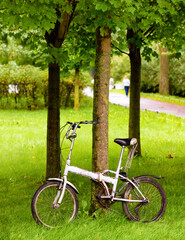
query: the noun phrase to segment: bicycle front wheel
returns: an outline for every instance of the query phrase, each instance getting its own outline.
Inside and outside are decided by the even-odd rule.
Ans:
[[[59,197],[62,191],[63,187],[60,187],[60,183],[58,182],[52,181],[54,182],[50,182],[46,183],[39,188],[35,193],[32,200],[31,207],[33,217],[38,224],[41,224],[47,227],[55,228],[58,227],[62,227],[63,224],[72,220],[75,218],[78,212],[78,200],[74,191],[71,187],[67,185],[62,203],[57,207],[53,204],[55,199]]]
[[[122,206],[125,213],[130,220],[136,221],[149,222],[156,221],[164,215],[166,208],[167,204],[167,200],[165,192],[161,185],[155,180],[147,177],[137,178],[136,183],[139,189],[148,201],[148,203],[128,202],[123,202]],[[124,192],[124,197],[125,199],[134,200],[142,199],[141,195],[135,187],[131,184],[129,184],[126,188]]]

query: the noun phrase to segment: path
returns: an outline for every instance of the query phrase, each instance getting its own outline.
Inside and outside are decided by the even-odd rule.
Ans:
[[[141,110],[147,110],[155,112],[171,114],[179,117],[185,118],[185,106],[182,106],[171,103],[168,103],[160,101],[145,98],[141,98],[140,101],[140,106]],[[129,107],[129,98],[122,94],[110,92],[109,95],[109,102],[127,107]],[[84,94],[90,97],[93,97],[93,93],[90,87],[86,88],[83,91]]]

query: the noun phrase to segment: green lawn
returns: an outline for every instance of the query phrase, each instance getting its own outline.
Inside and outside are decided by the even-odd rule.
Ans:
[[[0,110],[0,224],[0,240],[15,240],[19,239],[34,240],[41,240],[78,239],[83,240],[90,239],[106,239],[152,240],[173,239],[184,240],[185,232],[184,228],[185,222],[185,137],[185,119],[180,118],[168,115],[149,112],[141,112],[141,144],[143,157],[134,159],[132,166],[129,172],[129,177],[145,174],[151,174],[164,176],[166,178],[160,181],[167,194],[168,203],[166,212],[163,218],[159,221],[155,223],[146,224],[131,222],[126,219],[126,217],[111,213],[100,215],[96,214],[96,219],[88,217],[88,211],[90,199],[91,180],[78,176],[70,175],[69,180],[76,186],[80,193],[78,196],[79,200],[79,216],[72,222],[63,226],[61,229],[47,229],[36,224],[32,218],[30,206],[33,194],[40,185],[40,183],[45,177],[46,153],[46,126],[47,110],[34,111],[16,110]],[[120,147],[113,142],[115,137],[128,137],[128,109],[120,106],[110,105],[109,130],[109,168],[115,170],[120,151]],[[92,129],[90,125],[85,125],[77,131],[78,137],[75,144],[75,148],[72,157],[73,163],[83,168],[91,169],[91,143]],[[61,125],[67,121],[92,120],[92,108],[88,107],[79,111],[67,110],[61,110]],[[174,158],[167,158],[170,156]]]

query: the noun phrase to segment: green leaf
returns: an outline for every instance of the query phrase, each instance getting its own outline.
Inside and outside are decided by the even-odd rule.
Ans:
[[[70,14],[72,10],[72,6],[68,4],[67,4],[65,8],[65,11]]]

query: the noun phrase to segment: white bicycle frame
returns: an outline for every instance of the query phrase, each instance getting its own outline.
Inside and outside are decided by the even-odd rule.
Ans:
[[[68,172],[74,173],[91,179],[99,182],[102,183],[107,192],[107,196],[103,196],[100,198],[105,199],[111,199],[111,201],[117,201],[138,202],[144,202],[148,201],[144,196],[135,183],[127,177],[125,177],[119,174],[121,166],[123,154],[124,152],[124,146],[122,147],[118,164],[116,172],[111,170],[106,170],[101,173],[102,172],[94,172],[79,168],[80,167],[72,166],[70,165],[71,161],[71,156],[76,136],[76,130],[79,124],[76,124],[72,133],[72,134],[68,135],[72,127],[71,124],[66,134],[66,138],[70,140],[71,144],[69,153],[64,172],[63,177],[62,179],[54,178],[47,179],[50,180],[48,181],[55,180],[62,182],[63,186],[63,188],[60,197],[58,196],[59,192],[54,200],[54,204],[61,204],[63,198],[65,193],[66,185],[68,184],[70,185],[78,192],[75,187],[71,183],[67,181],[67,178]],[[143,199],[141,200],[136,200],[126,199],[118,197],[115,197],[118,180],[120,178],[126,180],[127,183],[131,183],[137,190],[140,195],[141,195]],[[133,160],[132,159],[134,154],[134,150],[132,153],[131,151],[131,156],[128,156],[127,164],[126,164],[125,168],[129,168],[131,164],[130,162],[129,164],[129,159]],[[109,183],[113,185],[112,192],[110,195],[108,187],[106,183]],[[104,174],[109,172],[115,174],[115,178],[108,176],[104,175]]]

